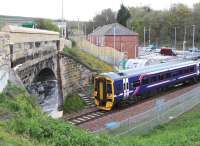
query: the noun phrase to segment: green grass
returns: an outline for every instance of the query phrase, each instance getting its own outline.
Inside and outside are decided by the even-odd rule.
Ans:
[[[3,94],[0,94],[0,106],[1,115],[6,114],[11,115],[11,119],[0,121],[0,145],[27,146],[31,145],[40,146],[107,146],[200,146],[200,105],[196,106],[193,110],[168,123],[158,127],[151,131],[147,134],[143,135],[131,135],[131,134],[119,137],[114,138],[110,136],[106,135],[96,135],[88,133],[65,122],[61,120],[57,120],[53,119],[42,113],[39,107],[35,102],[34,98],[28,95],[24,90],[13,85],[10,83],[7,89]]]
[[[71,56],[82,63],[83,64],[94,70],[98,72],[105,72],[112,71],[114,70],[112,66],[112,65],[109,64],[103,61],[102,61],[94,56],[87,53],[75,47],[73,48],[66,48],[65,47],[64,52],[67,54]]]
[[[10,83],[7,89],[3,94],[0,94],[0,107],[7,112],[12,113],[11,119],[2,121],[0,119],[0,141],[3,145],[7,145],[11,144],[14,146],[25,145],[23,146],[30,145],[35,145],[56,146],[105,146],[112,145],[114,146],[116,142],[112,140],[109,136],[103,136],[90,134],[65,122],[61,120],[56,120],[49,117],[45,114],[41,112],[41,110],[31,97],[24,90],[13,85]]]
[[[186,113],[174,120],[168,123],[158,127],[147,134],[145,135],[132,136],[131,134],[123,136],[122,140],[124,144],[124,145],[141,146],[200,146],[200,105],[198,105],[190,111]]]
[[[65,99],[64,105],[63,107],[64,113],[70,113],[76,111],[74,112],[79,111],[82,109],[86,106],[86,102],[85,104],[84,100],[82,100],[80,96],[76,94],[69,94]]]
[[[13,132],[9,132],[5,130],[5,128],[0,127],[0,146],[43,146],[45,145],[38,142],[35,139],[35,141],[30,139],[23,136],[20,136],[16,134]]]

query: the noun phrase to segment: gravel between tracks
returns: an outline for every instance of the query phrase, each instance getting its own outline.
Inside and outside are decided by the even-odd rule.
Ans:
[[[179,90],[172,91],[167,94],[164,95],[157,98],[153,98],[144,102],[140,103],[125,109],[102,117],[85,123],[79,125],[79,127],[80,127],[89,131],[95,131],[97,130],[105,127],[105,124],[114,121],[122,121],[128,119],[128,118],[144,112],[155,106],[156,100],[156,99],[161,98],[165,100],[166,101],[168,101],[181,95],[187,92],[200,85],[200,83],[194,85],[192,85],[182,88]]]

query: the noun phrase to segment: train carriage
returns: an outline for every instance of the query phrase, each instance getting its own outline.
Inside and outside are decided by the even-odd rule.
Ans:
[[[194,61],[188,61],[178,60],[175,62],[165,63],[141,68],[139,69],[133,69],[117,73],[111,72],[98,75],[95,79],[95,89],[94,93],[95,99],[95,103],[99,109],[108,110],[112,109],[116,103],[120,103],[123,100],[136,100],[141,97],[144,97],[161,89],[181,83],[187,82],[192,80],[196,82],[199,77],[199,71],[200,67],[198,62]]]

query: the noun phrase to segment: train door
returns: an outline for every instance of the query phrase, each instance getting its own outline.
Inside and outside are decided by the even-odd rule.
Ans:
[[[99,82],[99,96],[100,100],[104,100],[106,97],[106,80],[104,79],[100,79]]]
[[[128,98],[129,96],[129,85],[128,78],[124,78],[123,80],[123,84],[124,94],[124,98]]]

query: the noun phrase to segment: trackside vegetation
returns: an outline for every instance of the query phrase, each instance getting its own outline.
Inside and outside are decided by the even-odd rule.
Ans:
[[[135,146],[200,146],[200,105],[198,105],[190,111],[175,119],[167,124],[162,125],[153,130],[147,134],[138,136],[132,135],[131,134],[123,136],[122,140],[124,144],[124,145]]]
[[[112,71],[114,70],[112,66],[112,65],[109,64],[99,59],[92,55],[81,50],[76,47],[72,47],[74,48],[66,48],[65,47],[64,52],[72,57],[76,60],[87,66],[93,70],[97,71],[98,72],[107,72]]]
[[[69,113],[79,111],[85,107],[86,105],[85,101],[81,99],[81,97],[77,94],[71,94],[67,95],[66,99],[65,99],[63,107],[64,113]]]
[[[1,110],[0,108],[1,113],[0,120],[0,145],[12,145],[16,146],[23,145],[23,146],[34,145],[55,146],[103,146],[116,145],[118,142],[107,136],[92,135],[61,120],[57,120],[53,119],[42,113],[40,109],[34,101],[34,98],[28,95],[26,91],[11,84],[9,85],[4,93],[0,95],[0,104]],[[10,116],[4,120],[4,114]]]
[[[166,124],[160,126],[156,128],[148,133],[144,135],[132,135],[130,134],[119,137],[113,137],[106,135],[99,135],[91,134],[85,131],[75,127],[61,120],[56,120],[51,118],[44,114],[36,103],[34,97],[29,96],[24,89],[22,89],[10,83],[4,92],[5,93],[0,94],[0,145],[25,146],[200,146],[200,105],[196,106],[193,110]]]

